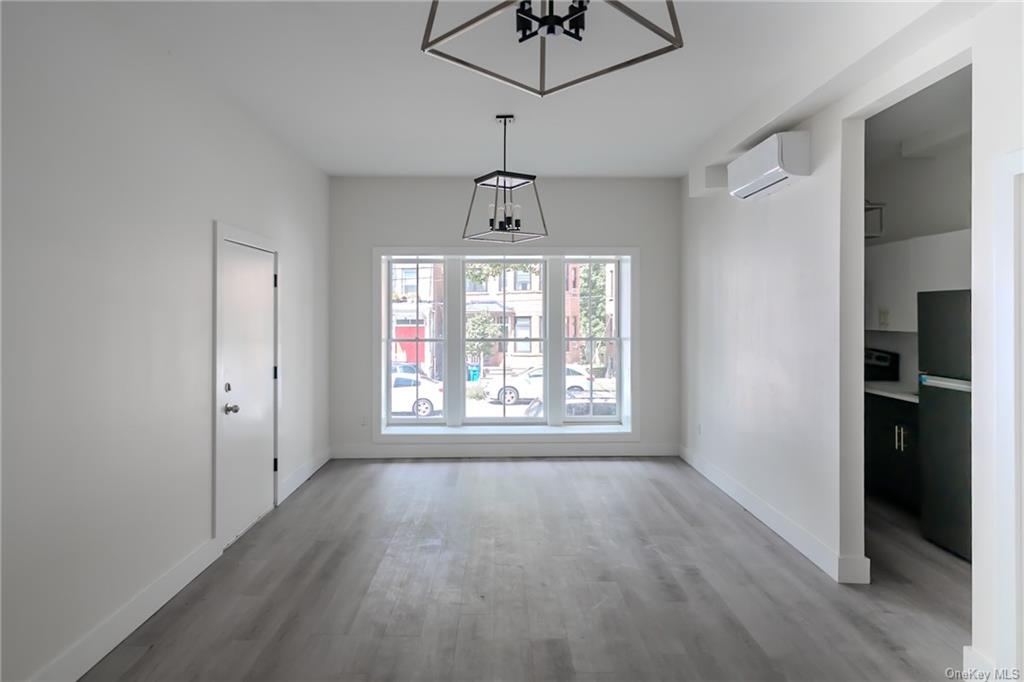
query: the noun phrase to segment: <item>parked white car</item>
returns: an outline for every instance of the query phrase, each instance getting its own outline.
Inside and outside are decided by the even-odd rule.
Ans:
[[[393,373],[391,377],[391,407],[392,413],[412,412],[416,417],[428,417],[443,408],[443,383],[419,375],[408,373]]]
[[[507,374],[503,383],[501,374],[499,373],[484,380],[483,386],[488,399],[510,405],[543,397],[544,387],[544,368],[530,368],[516,374]],[[566,381],[566,394],[571,397],[578,397],[589,393],[594,380],[586,367],[579,365],[565,365]]]

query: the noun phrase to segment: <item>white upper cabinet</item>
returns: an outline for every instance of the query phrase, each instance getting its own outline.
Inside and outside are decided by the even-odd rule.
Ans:
[[[865,326],[867,330],[909,332],[917,332],[917,293],[921,291],[971,289],[970,230],[951,232],[865,247]]]
[[[865,283],[866,329],[889,331],[914,331],[916,327],[916,294],[912,290],[909,271],[910,267],[910,239],[866,248],[865,257]]]

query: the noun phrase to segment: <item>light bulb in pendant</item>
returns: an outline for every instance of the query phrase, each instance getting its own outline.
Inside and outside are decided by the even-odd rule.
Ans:
[[[502,229],[506,231],[512,229],[513,219],[513,205],[509,202],[505,202],[501,207],[503,219]]]
[[[497,207],[496,219],[495,221],[496,225],[494,229],[501,231],[507,231],[507,222],[504,204],[498,204]]]

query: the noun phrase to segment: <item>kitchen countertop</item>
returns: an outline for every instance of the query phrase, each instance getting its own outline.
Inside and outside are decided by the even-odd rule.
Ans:
[[[903,384],[897,382],[887,381],[872,381],[870,382],[865,382],[865,393],[901,400],[914,403],[919,403],[919,397],[917,393],[916,386],[912,389]]]

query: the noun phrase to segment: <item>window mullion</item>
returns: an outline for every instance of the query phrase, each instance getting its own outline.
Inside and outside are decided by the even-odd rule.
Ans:
[[[465,295],[463,258],[455,256],[449,256],[444,259],[445,314],[444,318],[445,358],[444,372],[446,389],[444,393],[446,426],[462,426],[465,410],[465,381],[464,323]]]
[[[415,298],[414,319],[415,329],[415,368],[418,374],[422,372],[421,359],[421,351],[423,347],[420,342],[421,330],[420,303],[420,261],[418,257],[415,264],[414,278],[415,285]],[[417,401],[421,397],[420,390],[421,381],[417,380],[415,386],[415,393]],[[415,412],[413,416],[418,416]]]
[[[507,298],[508,280],[508,265],[503,257],[501,267],[502,318],[503,332],[503,336],[507,337],[511,335],[509,327],[509,319]],[[502,357],[502,384],[507,386],[508,374],[508,360],[510,344],[506,343],[501,345]],[[507,405],[501,400],[502,418],[507,418]]]
[[[382,270],[381,283],[383,290],[383,294],[385,312],[383,336],[385,340],[383,347],[382,359],[383,377],[381,382],[382,394],[382,400],[378,403],[381,407],[382,411],[380,422],[383,426],[391,422],[391,384],[392,380],[391,361],[393,329],[392,290],[394,279],[393,261],[389,258],[381,261]]]
[[[632,357],[631,338],[633,306],[632,289],[632,258],[621,258],[619,262],[616,294],[617,298],[616,307],[619,317],[617,324],[616,335],[619,339],[620,369],[618,380],[620,415],[623,424],[627,426],[631,425],[632,419]]]
[[[546,259],[544,265],[548,269],[545,277],[544,298],[546,341],[543,346],[545,372],[544,403],[547,407],[545,411],[548,425],[561,426],[565,418],[565,395],[564,386],[565,364],[565,331],[563,325],[565,302],[565,293],[561,284],[564,278],[564,257],[551,257]],[[551,277],[557,273],[557,280]],[[554,287],[551,282],[558,282]]]

